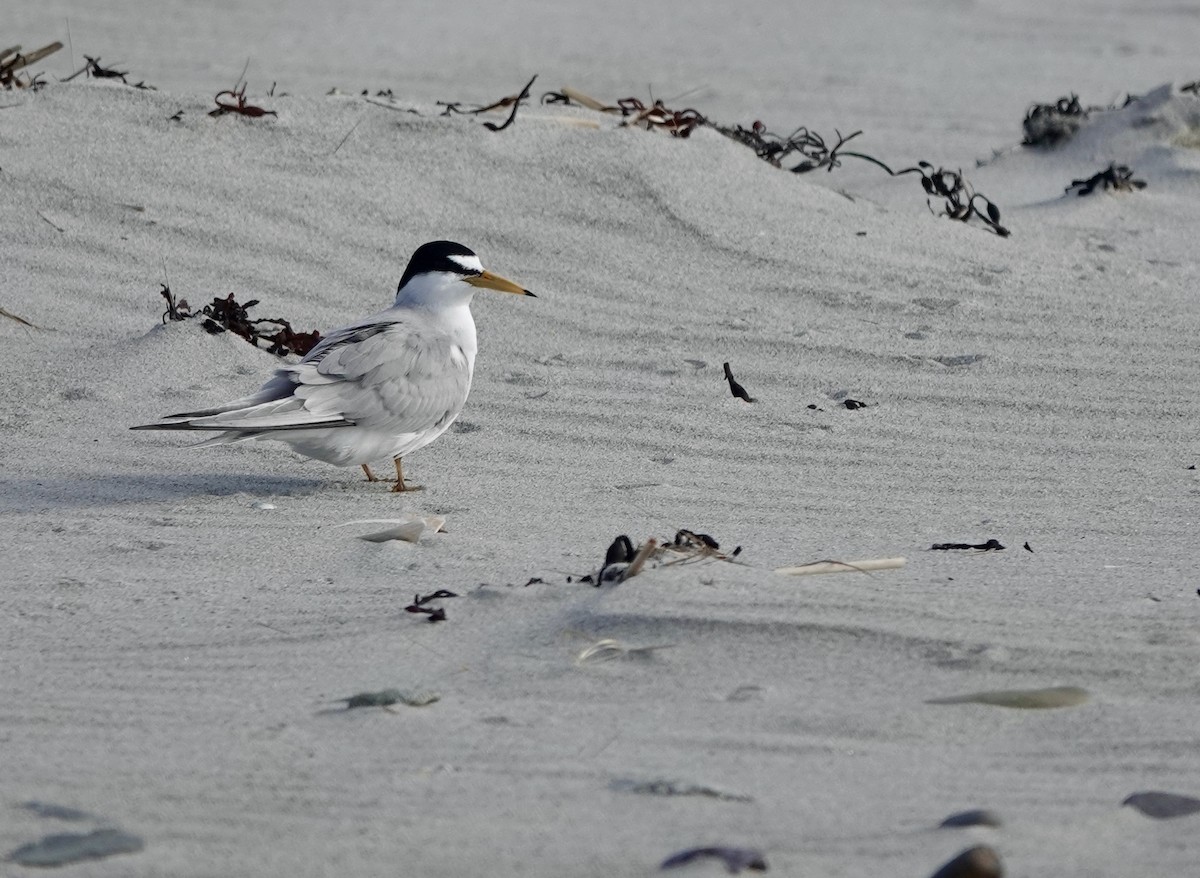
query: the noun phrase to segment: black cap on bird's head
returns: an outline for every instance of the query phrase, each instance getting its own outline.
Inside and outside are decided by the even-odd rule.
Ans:
[[[414,252],[398,285],[398,294],[413,278],[430,273],[446,273],[459,275],[465,282],[474,286],[522,295],[533,296],[531,292],[508,280],[485,270],[476,254],[465,246],[451,241],[441,240],[423,244]]]

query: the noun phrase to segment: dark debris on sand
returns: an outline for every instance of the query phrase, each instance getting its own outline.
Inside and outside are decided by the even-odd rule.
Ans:
[[[269,353],[282,357],[290,355],[305,356],[322,338],[316,330],[307,333],[295,331],[289,321],[279,318],[250,318],[249,309],[259,304],[259,300],[251,300],[245,303],[239,303],[232,292],[223,298],[217,297],[198,311],[193,312],[185,299],[176,299],[168,285],[162,283],[160,293],[166,301],[167,307],[162,316],[162,322],[203,318],[201,325],[210,335],[230,331],[258,347],[261,340]]]
[[[1086,179],[1075,179],[1063,192],[1070,193],[1073,189],[1078,196],[1085,196],[1090,194],[1098,188],[1106,191],[1110,190],[1122,192],[1130,192],[1142,189],[1147,185],[1145,181],[1134,178],[1134,171],[1127,166],[1111,163],[1108,167]]]

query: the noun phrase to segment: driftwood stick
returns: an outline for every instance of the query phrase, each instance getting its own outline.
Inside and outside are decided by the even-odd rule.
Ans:
[[[876,570],[895,569],[905,566],[907,560],[902,557],[866,560],[846,562],[831,560],[821,560],[798,566],[776,568],[774,572],[779,574],[795,576],[832,573],[867,572]]]

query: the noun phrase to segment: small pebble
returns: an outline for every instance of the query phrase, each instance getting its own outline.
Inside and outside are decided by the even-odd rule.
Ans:
[[[56,819],[75,822],[92,819],[92,815],[87,812],[75,808],[36,801],[27,801],[18,806],[40,817]]]
[[[12,851],[7,859],[24,866],[38,866],[45,867],[66,865],[84,860],[101,858],[117,854],[140,852],[145,845],[139,837],[116,829],[99,829],[87,834],[64,833],[45,836],[38,841],[24,845]]]
[[[273,510],[277,508],[275,504],[264,501],[259,501],[252,504],[253,508],[261,510]]]
[[[360,693],[340,700],[345,701],[348,709],[373,706],[388,707],[399,703],[414,707],[426,706],[440,700],[440,694],[422,691],[412,692],[395,689],[387,689],[378,692]]]
[[[661,863],[660,869],[664,870],[686,865],[703,858],[716,858],[723,862],[728,872],[732,874],[738,873],[744,869],[755,871],[766,871],[768,867],[763,854],[755,849],[718,846],[684,850],[669,857]]]
[[[1003,867],[998,855],[991,847],[980,845],[965,850],[944,865],[933,874],[932,878],[1003,878]]]
[[[1163,792],[1150,791],[1132,794],[1123,801],[1121,805],[1132,807],[1144,815],[1156,819],[1166,819],[1191,815],[1200,812],[1200,799],[1189,796]]]
[[[985,826],[997,828],[1003,824],[1000,818],[994,811],[982,809],[974,809],[956,813],[949,816],[940,823],[938,828],[963,828],[977,826]]]
[[[980,692],[934,699],[930,699],[925,703],[938,705],[975,703],[1003,707],[1025,709],[1046,709],[1075,706],[1088,702],[1090,695],[1084,688],[1066,686],[1027,690],[1000,690]]]

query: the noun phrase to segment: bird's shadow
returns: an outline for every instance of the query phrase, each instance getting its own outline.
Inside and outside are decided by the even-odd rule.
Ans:
[[[258,497],[307,496],[336,488],[327,480],[308,477],[264,475],[249,475],[235,472],[193,473],[184,474],[96,474],[9,479],[0,482],[0,510],[26,512],[39,509],[170,501],[207,496],[216,497],[246,495]]]

